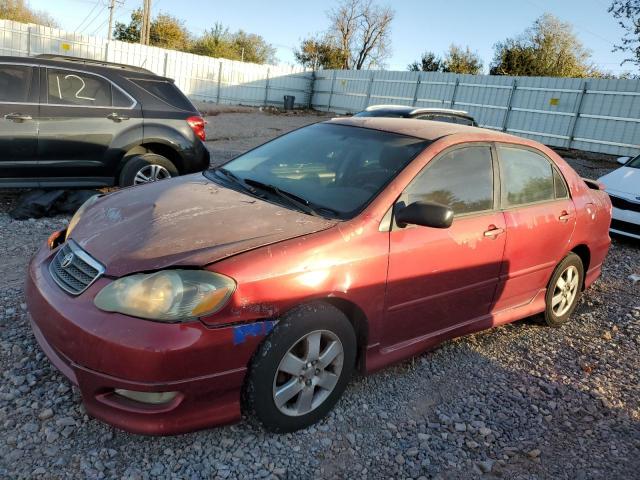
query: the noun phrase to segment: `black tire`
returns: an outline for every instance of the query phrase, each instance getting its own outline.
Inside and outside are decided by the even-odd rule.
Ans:
[[[316,423],[330,411],[344,391],[353,374],[356,359],[357,341],[353,327],[344,314],[336,308],[326,303],[315,303],[299,307],[283,316],[269,335],[258,349],[252,360],[243,390],[243,405],[245,413],[252,419],[256,420],[267,430],[278,433],[292,432]],[[315,334],[320,331],[328,332],[340,341],[343,351],[342,366],[333,390],[325,392],[318,386],[304,386],[305,381],[299,378],[303,389],[311,389],[313,398],[320,402],[320,395],[327,395],[319,404],[307,413],[294,416],[283,412],[275,403],[276,384],[281,375],[280,366],[281,362],[289,351],[304,342],[305,337]],[[294,382],[297,378],[293,376],[287,380]]]
[[[152,153],[145,153],[147,154],[137,155],[128,159],[121,171],[119,178],[119,184],[122,188],[136,184],[136,175],[146,168],[156,165],[162,168],[170,176],[166,178],[179,176],[179,173],[175,165],[168,159],[160,155]]]
[[[584,269],[583,264],[579,256],[574,253],[569,253],[557,266],[552,275],[548,285],[545,297],[545,308],[544,317],[546,324],[552,327],[558,327],[566,323],[578,304],[582,291],[584,279]],[[559,294],[560,290],[557,289],[558,280],[569,267],[575,267],[578,274],[576,292],[567,310],[558,315],[554,308],[553,302],[554,294]]]

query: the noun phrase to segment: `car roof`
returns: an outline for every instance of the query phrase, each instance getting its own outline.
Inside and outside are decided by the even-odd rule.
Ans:
[[[335,124],[379,130],[423,139],[433,141],[446,136],[458,134],[465,134],[476,135],[480,134],[488,140],[495,141],[500,141],[502,138],[510,143],[517,139],[517,143],[526,144],[531,143],[527,139],[491,130],[464,125],[437,121],[414,119],[383,117],[340,117],[329,120],[323,123]]]
[[[471,118],[468,112],[461,110],[444,108],[416,107],[401,105],[373,105],[366,108],[365,111],[384,111],[404,114],[409,115],[426,114],[430,113],[435,114],[444,114],[462,116]]]
[[[174,80],[157,75],[150,71],[143,68],[108,62],[77,57],[73,57],[58,55],[50,55],[46,54],[33,57],[5,56],[0,56],[0,63],[13,63],[54,67],[72,69],[77,69],[89,72],[97,73],[108,77],[114,74],[128,78],[142,78],[158,80],[164,80],[172,82]]]

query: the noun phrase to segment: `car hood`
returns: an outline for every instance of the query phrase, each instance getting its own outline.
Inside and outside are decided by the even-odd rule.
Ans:
[[[226,188],[208,180],[200,173],[123,190],[106,195],[84,212],[80,221],[71,234],[71,238],[96,259],[105,265],[107,275],[118,277],[135,272],[156,270],[172,266],[203,266],[244,251],[329,228],[338,221],[315,217],[270,203],[237,191]]]
[[[629,167],[621,167],[603,176],[599,179],[605,186],[607,191],[613,193],[624,194],[624,196],[637,201],[640,194],[640,169]]]

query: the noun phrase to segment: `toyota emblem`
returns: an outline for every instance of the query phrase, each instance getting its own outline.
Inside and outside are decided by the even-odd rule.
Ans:
[[[65,255],[63,259],[62,258],[61,267],[64,268],[65,268],[69,267],[72,263],[75,257],[73,253],[68,253],[70,254]]]

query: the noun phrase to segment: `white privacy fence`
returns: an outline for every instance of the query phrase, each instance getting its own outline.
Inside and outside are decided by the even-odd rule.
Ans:
[[[283,95],[294,95],[296,106],[342,113],[354,113],[374,104],[396,104],[464,109],[470,112],[481,126],[535,139],[548,145],[618,155],[634,155],[640,153],[640,80],[620,80],[464,75],[434,72],[320,70],[314,73],[300,68],[260,65],[194,55],[180,52],[75,34],[47,27],[0,20],[0,55],[32,56],[43,53],[51,53],[96,59],[144,67],[158,74],[174,78],[178,86],[194,101],[251,105],[282,105]]]

